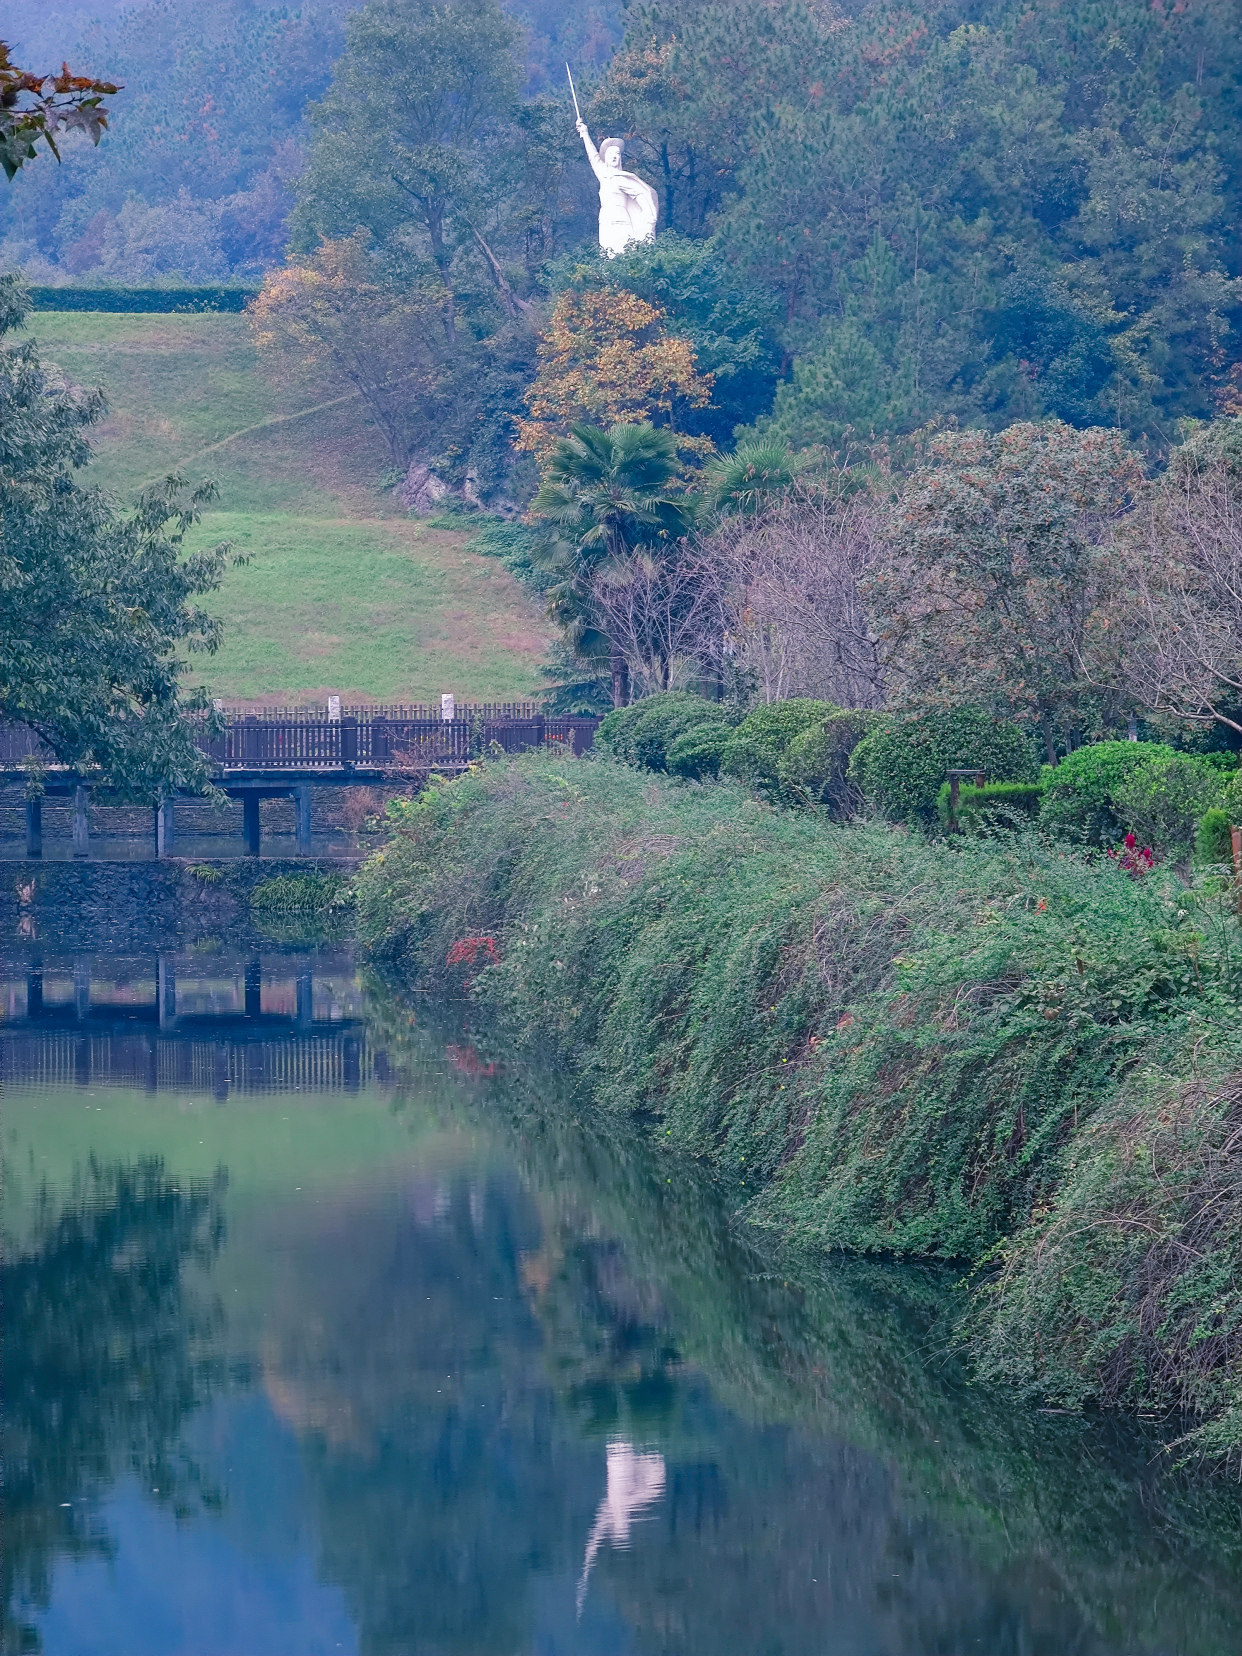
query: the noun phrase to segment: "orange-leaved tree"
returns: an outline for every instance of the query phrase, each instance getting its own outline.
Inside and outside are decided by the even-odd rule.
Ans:
[[[403,289],[390,284],[370,254],[367,234],[361,231],[349,238],[323,241],[315,253],[268,274],[261,292],[246,310],[257,343],[262,350],[279,352],[300,366],[317,366],[340,384],[353,386],[387,440],[395,464],[404,467],[414,449],[429,441],[443,419],[450,390],[447,364],[451,349],[443,323],[443,291],[435,280]]]
[[[705,458],[715,451],[710,439],[678,431],[687,411],[709,406],[714,376],[698,372],[690,342],[667,333],[665,313],[623,288],[605,287],[582,292],[566,291],[559,296],[538,344],[538,373],[526,399],[531,418],[518,421],[517,447],[534,455],[542,467],[571,426],[582,421],[606,429],[619,423],[650,424],[672,430],[682,456]]]

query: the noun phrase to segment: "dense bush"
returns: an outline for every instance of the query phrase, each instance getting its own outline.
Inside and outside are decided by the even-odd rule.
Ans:
[[[1194,840],[1197,821],[1207,809],[1219,802],[1224,790],[1223,778],[1216,768],[1193,756],[1176,753],[1170,757],[1154,755],[1132,768],[1115,788],[1112,806],[1127,828],[1142,842],[1163,855],[1185,855]]]
[[[852,816],[864,804],[861,792],[848,778],[848,765],[854,749],[876,722],[876,714],[864,711],[840,711],[807,728],[791,740],[778,766],[778,774],[786,797],[794,801],[826,806],[838,817]]]
[[[79,311],[159,314],[213,312],[240,313],[257,294],[258,289],[226,286],[197,287],[183,286],[155,287],[150,286],[97,288],[32,286],[29,291],[33,311]]]
[[[671,768],[669,757],[679,738],[701,732],[721,743],[733,729],[721,706],[689,692],[668,691],[645,698],[628,707],[616,709],[605,717],[596,734],[596,743],[614,758],[655,771],[665,771]],[[694,774],[679,766],[683,774]]]
[[[1120,841],[1129,827],[1116,808],[1117,792],[1131,772],[1151,761],[1167,761],[1176,757],[1175,750],[1165,744],[1122,741],[1096,743],[1068,755],[1054,768],[1044,768],[1046,789],[1040,812],[1041,825],[1099,847]]]
[[[1242,826],[1242,769],[1240,769],[1226,785],[1220,804],[1229,816],[1232,824]]]
[[[1197,827],[1194,848],[1194,856],[1197,864],[1210,866],[1230,863],[1232,859],[1232,825],[1229,812],[1219,807],[1213,807],[1204,813]]]
[[[880,825],[839,827],[809,813],[771,811],[738,786],[683,790],[623,768],[529,757],[438,787],[401,811],[401,831],[358,877],[361,935],[413,981],[445,983],[445,961],[462,937],[492,936],[499,960],[478,974],[472,992],[515,1032],[540,1042],[594,1083],[599,1106],[659,1119],[663,1135],[728,1172],[755,1218],[824,1246],[984,1261],[1000,1246],[1000,1275],[982,1278],[968,1340],[990,1370],[1076,1404],[1089,1396],[1160,1407],[1186,1400],[1219,1423],[1231,1388],[1242,1393],[1242,1297],[1233,1291],[1238,1198],[1216,1199],[1242,1183],[1227,1073],[1242,1064],[1239,925],[1225,901],[1158,874],[1137,882],[1033,835],[926,841]],[[1046,1270],[1040,1248],[1062,1248],[1063,1269]]]
[[[848,773],[871,804],[892,820],[929,825],[936,821],[938,795],[949,769],[975,767],[991,782],[1035,782],[1040,771],[1033,746],[1018,726],[971,707],[950,709],[929,708],[882,720],[854,749]]]
[[[718,776],[722,757],[734,730],[733,726],[721,720],[700,723],[683,732],[669,746],[667,752],[667,767],[670,773],[696,780]]]
[[[829,702],[807,698],[793,698],[756,707],[740,724],[722,753],[719,772],[745,782],[768,798],[784,797],[782,769],[792,744],[806,733],[824,729],[827,719],[839,717],[842,710]]]

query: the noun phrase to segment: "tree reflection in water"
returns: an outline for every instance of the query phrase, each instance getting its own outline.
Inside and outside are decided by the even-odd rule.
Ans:
[[[223,1313],[189,1288],[189,1271],[212,1264],[222,1241],[224,1180],[179,1181],[155,1159],[104,1167],[92,1163],[63,1202],[44,1193],[27,1236],[6,1242],[0,1284],[5,1322],[3,1394],[4,1536],[0,1567],[0,1651],[38,1650],[38,1638],[27,1612],[47,1604],[55,1559],[110,1553],[111,1541],[98,1519],[96,1503],[126,1471],[175,1511],[184,1512],[214,1499],[198,1468],[177,1453],[186,1418],[210,1396],[222,1377],[218,1346]]]
[[[58,1558],[109,1554],[100,1500],[127,1473],[171,1511],[201,1514],[177,1535],[223,1599],[244,1570],[293,1553],[347,1606],[362,1656],[512,1656],[537,1650],[632,1651],[635,1656],[800,1655],[986,1651],[991,1656],[1214,1656],[1237,1648],[1239,1536],[1235,1490],[1174,1472],[1160,1452],[1174,1431],[1043,1415],[1013,1398],[970,1387],[945,1355],[937,1318],[956,1290],[945,1274],[776,1254],[743,1229],[708,1179],[543,1074],[488,1053],[468,1067],[445,1057],[446,1041],[372,984],[370,1043],[385,1052],[384,1087],[320,1109],[315,1152],[288,1099],[212,1116],[233,1138],[229,1258],[230,1352],[255,1386],[242,1401],[226,1388],[225,1329],[207,1274],[221,1251],[226,1182],[175,1180],[157,1160],[93,1167],[60,1202],[49,1196],[6,1260],[4,1651],[31,1649]],[[304,1141],[295,1179],[256,1182],[252,1163],[271,1161],[273,1115]],[[350,1163],[345,1152],[383,1118],[383,1155]],[[191,1414],[213,1396],[221,1409],[192,1431]],[[210,1479],[239,1467],[219,1499]]]

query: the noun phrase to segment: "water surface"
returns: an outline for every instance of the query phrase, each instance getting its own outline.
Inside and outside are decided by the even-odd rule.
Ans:
[[[0,975],[4,1171],[4,1539],[0,1649],[63,1656],[316,1656],[322,1652],[441,1656],[657,1656],[750,1656],[1236,1652],[1242,1637],[1238,1488],[1171,1473],[1156,1426],[1051,1415],[970,1386],[945,1358],[936,1318],[955,1289],[942,1275],[839,1262],[780,1267],[738,1233],[720,1196],[695,1168],[598,1120],[551,1077],[504,1072],[360,973],[347,948],[254,936],[180,941],[147,953],[13,942]]]

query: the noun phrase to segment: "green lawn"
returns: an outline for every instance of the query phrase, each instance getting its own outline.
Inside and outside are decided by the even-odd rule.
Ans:
[[[329,694],[388,701],[433,701],[446,689],[468,699],[513,700],[536,692],[548,628],[523,591],[495,562],[464,552],[465,533],[433,529],[407,516],[380,481],[389,464],[386,448],[365,420],[360,403],[309,376],[295,383],[278,377],[256,353],[245,319],[234,316],[145,316],[51,312],[32,315],[29,326],[47,356],[76,385],[101,386],[109,398],[110,417],[95,433],[96,460],[85,476],[125,497],[172,471],[217,481],[221,499],[198,533],[204,541],[231,540],[251,561],[229,571],[222,589],[207,604],[225,623],[225,644],[215,658],[193,663],[214,694],[232,701],[319,701]]]

